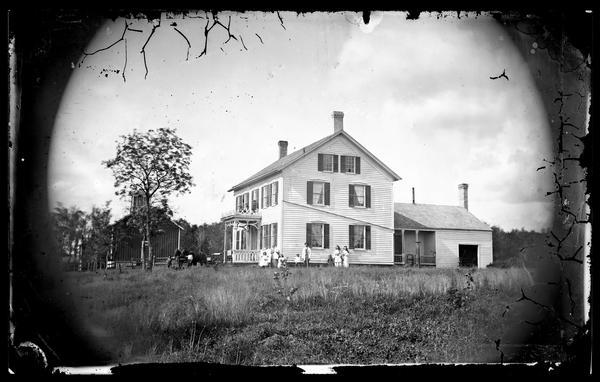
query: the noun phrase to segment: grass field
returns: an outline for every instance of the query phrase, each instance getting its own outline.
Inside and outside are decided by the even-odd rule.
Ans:
[[[505,361],[535,361],[541,350],[545,360],[560,357],[560,349],[552,344],[524,352],[522,346],[511,346],[509,336],[518,318],[513,314],[505,314],[505,307],[520,297],[520,288],[529,286],[531,282],[528,275],[521,269],[412,269],[396,267],[312,268],[290,268],[290,276],[275,278],[273,269],[259,269],[253,266],[220,266],[215,267],[194,267],[182,270],[158,268],[149,274],[137,269],[121,273],[113,269],[109,273],[73,272],[65,274],[82,315],[89,326],[90,334],[110,351],[115,362],[169,362],[202,361],[235,364],[294,364],[444,362],[499,362],[501,352]],[[497,348],[495,341],[499,338],[503,347]]]

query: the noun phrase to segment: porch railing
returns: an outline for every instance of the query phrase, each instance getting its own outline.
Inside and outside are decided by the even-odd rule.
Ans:
[[[436,255],[422,255],[419,260],[415,254],[409,253],[404,253],[402,254],[394,254],[394,263],[399,264],[405,265],[416,266],[420,264],[422,266],[436,266]]]
[[[233,250],[232,253],[232,262],[235,263],[251,263],[258,262],[259,254],[260,254],[260,250]]]

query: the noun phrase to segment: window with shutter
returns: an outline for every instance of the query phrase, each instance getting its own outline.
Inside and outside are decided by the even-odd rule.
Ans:
[[[309,181],[307,183],[307,196],[306,201],[307,199],[307,204],[312,205],[313,203],[313,199],[312,195],[313,191],[313,182]]]
[[[329,228],[327,224],[319,223],[307,223],[307,240],[309,247],[314,248],[329,248],[325,246],[325,226],[327,226],[327,231]]]
[[[331,172],[337,172],[337,155],[329,154],[318,154],[318,171]]]
[[[271,246],[271,225],[268,224],[266,225],[261,226],[262,232],[262,241],[261,245],[263,249],[269,249]]]
[[[360,225],[349,225],[350,243],[351,248],[358,249],[368,249],[370,246],[370,239],[367,247],[367,238],[366,240],[367,235],[366,233],[368,228],[370,234],[370,226]]]
[[[275,182],[271,184],[271,205],[273,205],[273,206],[278,204],[278,182]]]
[[[277,247],[277,223],[272,223],[271,226],[271,247]]]
[[[262,208],[268,208],[270,205],[269,200],[270,202],[270,191],[268,185],[264,185],[266,186],[262,186]]]
[[[324,183],[325,188],[324,189],[324,205],[329,206],[330,204],[330,184],[328,183]]]
[[[329,224],[323,224],[323,247],[324,249],[328,249],[330,246],[329,247],[330,237],[329,239],[330,232],[330,228]]]
[[[365,204],[366,208],[371,208],[371,186],[366,186],[365,189],[365,200],[366,200]]]
[[[322,206],[325,205],[325,183],[323,182],[312,182],[312,203],[310,203],[314,205],[318,205]]]
[[[254,212],[258,210],[258,207],[259,189],[256,189],[252,191],[251,202],[251,210]]]
[[[360,167],[361,169],[360,162],[360,157],[354,157],[355,159],[355,174],[360,174]]]

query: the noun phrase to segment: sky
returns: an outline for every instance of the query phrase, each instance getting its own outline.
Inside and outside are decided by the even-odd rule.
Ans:
[[[199,56],[204,46],[204,19],[164,15],[146,49],[148,76],[140,52],[153,26],[146,20],[126,20],[134,31],[127,31],[121,43],[71,64],[72,73],[56,119],[49,164],[49,203],[53,208],[58,202],[88,210],[110,200],[115,220],[126,214],[128,203],[115,195],[113,174],[100,163],[115,156],[117,139],[123,134],[169,126],[193,148],[191,171],[195,184],[190,193],[170,199],[176,217],[195,224],[218,222],[222,214],[236,206],[229,188],[278,159],[278,140],[288,140],[290,153],[334,132],[331,111],[344,111],[344,129],[403,179],[394,183],[394,201],[411,202],[411,188],[415,187],[416,203],[458,205],[458,183],[469,183],[469,210],[484,222],[506,229],[543,229],[551,226],[554,215],[553,202],[545,193],[553,189],[551,173],[535,170],[553,155],[546,112],[525,60],[501,26],[489,15],[458,17],[422,14],[418,20],[406,20],[406,13],[373,13],[367,26],[359,13],[280,13],[282,22],[275,13],[221,13],[217,16],[226,25],[231,15],[231,32],[237,37],[226,42],[229,34],[217,25],[209,34],[206,55]],[[107,20],[85,50],[89,53],[108,46],[122,36],[125,19]],[[505,71],[509,79],[489,79]],[[188,53],[188,45],[175,27],[187,37],[191,46]],[[127,48],[125,81],[122,76]]]

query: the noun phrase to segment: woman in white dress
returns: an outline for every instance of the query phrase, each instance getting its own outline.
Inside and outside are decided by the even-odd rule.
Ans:
[[[341,253],[339,249],[339,246],[336,246],[336,250],[334,252],[333,256],[334,262],[334,266],[337,267],[341,267],[342,263]]]
[[[347,246],[344,246],[344,248],[342,252],[342,261],[344,269],[349,267],[349,252]]]
[[[277,262],[277,268],[282,268],[285,262],[285,257],[280,253],[279,249],[276,250]]]
[[[266,251],[262,251],[259,257],[259,264],[258,262],[259,267],[263,268],[267,266],[268,266],[269,262],[268,257]]]

